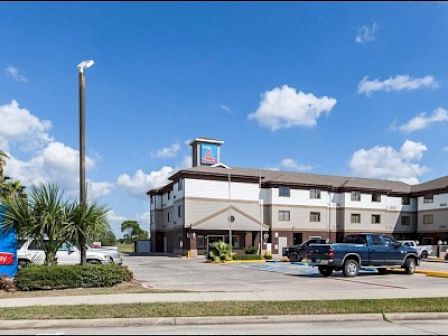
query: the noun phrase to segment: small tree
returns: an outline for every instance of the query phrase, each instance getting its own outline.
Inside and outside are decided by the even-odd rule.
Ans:
[[[67,205],[68,222],[67,233],[67,237],[69,241],[78,246],[81,253],[81,264],[85,264],[87,260],[86,257],[87,248],[86,246],[93,233],[99,232],[100,228],[103,229],[107,226],[108,228],[107,215],[108,210],[106,208],[95,203],[88,204],[78,203],[72,203]]]
[[[140,239],[148,239],[148,232],[144,230],[141,229],[139,224],[137,221],[133,220],[127,220],[122,222],[121,226],[121,230],[124,234],[123,236],[125,239],[128,238],[128,242],[130,241],[134,241]]]
[[[63,192],[60,192],[58,186],[53,184],[47,184],[49,185],[33,186],[29,197],[25,197],[5,198],[2,206],[5,212],[2,229],[7,231],[14,229],[21,235],[30,237],[37,241],[43,249],[45,253],[45,264],[56,264],[56,255],[59,248],[66,240],[67,236],[68,223],[67,204],[63,197]]]

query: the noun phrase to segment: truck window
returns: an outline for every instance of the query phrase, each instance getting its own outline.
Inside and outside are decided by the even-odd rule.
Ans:
[[[366,244],[367,242],[366,236],[364,235],[349,235],[345,237],[344,242],[344,243],[355,244]]]
[[[380,236],[378,235],[371,235],[372,246],[373,245],[383,245],[383,243]]]
[[[389,246],[393,246],[397,243],[396,242],[392,237],[384,235],[383,237],[382,235],[383,242],[385,245]]]

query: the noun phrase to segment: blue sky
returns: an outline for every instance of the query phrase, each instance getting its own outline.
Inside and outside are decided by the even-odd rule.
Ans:
[[[445,175],[448,164],[447,90],[448,86],[448,4],[440,3],[94,3],[3,3],[0,12],[0,40],[3,47],[0,56],[0,145],[12,155],[7,172],[28,184],[55,181],[75,196],[77,174],[76,153],[78,146],[77,64],[84,59],[95,59],[95,65],[87,71],[87,145],[90,162],[88,177],[100,201],[108,204],[113,211],[111,218],[116,232],[120,219],[133,218],[147,221],[148,202],[141,191],[163,182],[175,169],[186,166],[190,152],[185,140],[200,136],[215,137],[224,140],[222,159],[227,165],[294,170],[318,173],[401,179],[413,183]]]

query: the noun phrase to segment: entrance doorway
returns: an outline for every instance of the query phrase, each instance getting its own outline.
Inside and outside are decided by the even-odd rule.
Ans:
[[[303,236],[302,233],[293,233],[293,245],[295,245],[302,244],[303,240]]]

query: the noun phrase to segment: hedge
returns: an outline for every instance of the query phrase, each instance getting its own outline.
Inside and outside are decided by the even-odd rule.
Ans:
[[[257,254],[235,254],[233,258],[235,260],[261,260],[263,259],[262,256],[261,256]]]
[[[97,265],[31,265],[19,270],[15,277],[17,289],[23,291],[60,289],[77,288],[102,287],[110,287],[126,281],[130,281],[133,277],[132,272],[126,267],[117,264]]]

